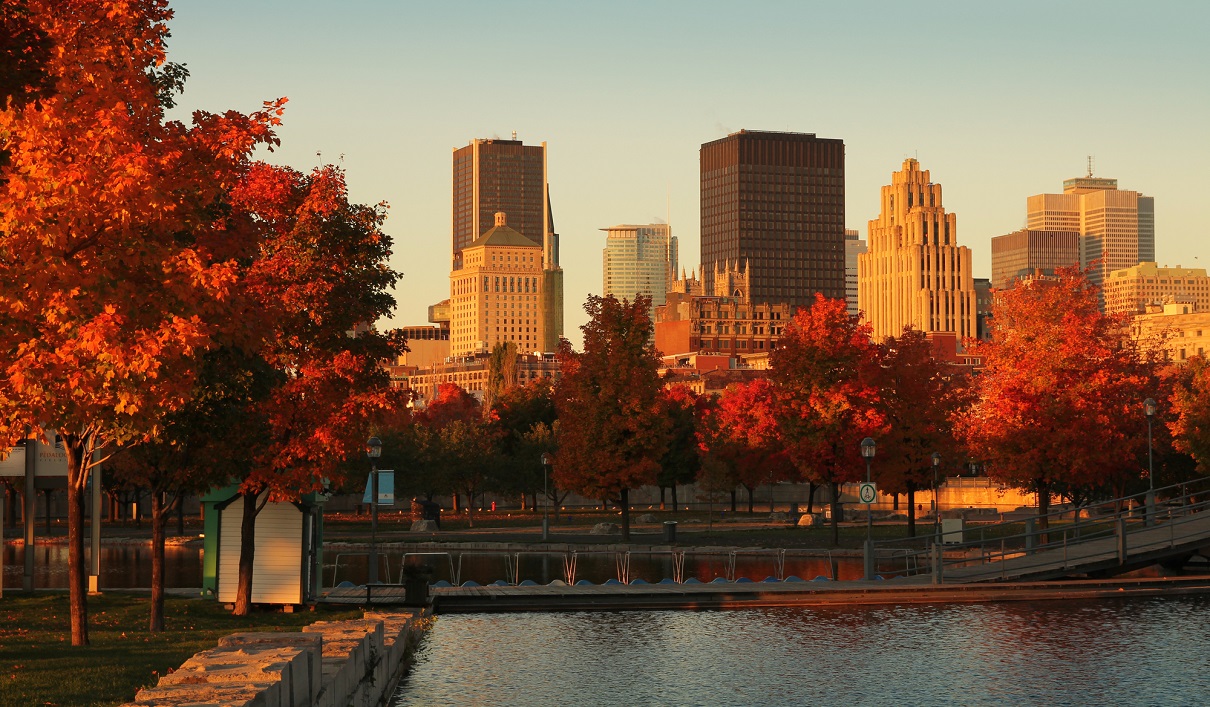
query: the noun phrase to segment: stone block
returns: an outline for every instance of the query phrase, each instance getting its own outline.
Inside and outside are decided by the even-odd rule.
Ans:
[[[141,690],[137,694],[133,704],[139,707],[184,707],[188,706],[241,707],[282,707],[276,691],[270,690],[266,684],[253,683],[245,685],[159,685]]]
[[[820,513],[810,513],[801,515],[797,522],[797,527],[819,527],[824,525],[825,523],[824,515]]]
[[[620,529],[617,524],[606,522],[595,524],[589,533],[592,535],[612,535],[620,533]]]
[[[635,522],[642,523],[656,523],[658,518],[653,514],[648,513],[638,516]]]
[[[261,646],[221,647],[198,653],[183,663],[180,669],[160,679],[159,685],[266,685],[267,699],[284,707],[303,707],[311,702],[308,669],[309,658],[306,650],[289,646]]]
[[[321,668],[322,650],[322,634],[295,632],[247,632],[229,635],[219,639],[218,646],[226,648],[257,647],[272,647],[295,648],[303,653],[305,660],[304,665],[293,665],[291,676],[292,704],[298,707],[314,702],[322,687],[322,672]],[[300,702],[301,694],[305,694],[305,699]]]
[[[430,520],[417,520],[412,523],[410,527],[410,532],[415,532],[434,533],[439,531],[436,521]]]

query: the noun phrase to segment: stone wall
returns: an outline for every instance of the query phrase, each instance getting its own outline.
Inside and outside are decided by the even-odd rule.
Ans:
[[[127,707],[165,707],[197,703],[243,707],[373,707],[384,703],[403,673],[405,650],[419,638],[418,620],[429,611],[418,612],[367,612],[362,620],[313,623],[299,632],[237,633],[220,639],[218,647],[195,654],[176,671],[162,677],[156,686],[141,690]]]

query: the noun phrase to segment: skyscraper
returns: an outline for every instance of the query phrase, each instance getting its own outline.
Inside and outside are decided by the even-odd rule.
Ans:
[[[867,252],[867,245],[865,240],[861,239],[857,230],[846,229],[845,234],[845,296],[848,314],[855,316],[860,312],[858,302],[858,255]]]
[[[996,289],[1008,289],[1016,277],[1039,270],[1051,275],[1056,268],[1078,266],[1080,262],[1079,233],[1075,231],[1054,231],[1023,229],[1009,234],[995,237],[991,240],[992,284]]]
[[[892,173],[892,183],[881,188],[881,212],[877,219],[869,221],[868,252],[859,256],[859,304],[872,328],[876,342],[900,334],[908,324],[924,332],[954,332],[959,340],[976,336],[976,304],[969,248],[956,245],[956,216],[943,208],[941,185],[932,182],[927,170],[922,171],[916,159],[906,159],[900,172]]]
[[[459,253],[493,226],[496,212],[506,213],[513,228],[539,245],[543,244],[547,226],[545,222],[548,212],[546,166],[546,143],[537,146],[524,144],[519,140],[473,139],[467,146],[453,150],[453,190],[452,249],[456,268]]]
[[[1073,231],[1080,233],[1080,262],[1083,267],[1094,265],[1089,277],[1097,285],[1103,284],[1109,272],[1155,260],[1154,199],[1134,191],[1118,190],[1116,179],[1094,178],[1090,170],[1088,176],[1065,180],[1063,194],[1040,194],[1029,197],[1027,202],[1028,228],[1032,230]]]
[[[665,224],[619,225],[603,229],[607,234],[606,246],[603,252],[603,294],[633,300],[637,293],[652,297],[652,308],[664,304],[669,285],[677,270],[678,249],[676,237],[671,235],[670,225]]]
[[[788,303],[795,306],[809,306],[817,291],[832,299],[845,297],[844,148],[843,140],[818,138],[814,134],[741,131],[702,145],[700,152],[701,202],[701,262],[706,291],[713,291],[714,272],[729,263],[747,263],[751,292],[743,294],[756,303]]]

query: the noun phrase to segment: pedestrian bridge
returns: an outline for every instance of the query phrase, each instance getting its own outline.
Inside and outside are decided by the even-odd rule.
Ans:
[[[1013,581],[1033,581],[1077,577],[1107,577],[1156,564],[1182,567],[1190,557],[1203,551],[1210,557],[1210,503],[1210,477],[1079,508],[1064,509],[1048,515],[966,528],[960,536],[956,533],[930,535],[906,545],[902,539],[874,543],[876,572],[884,576],[908,577],[912,581],[950,584]]]

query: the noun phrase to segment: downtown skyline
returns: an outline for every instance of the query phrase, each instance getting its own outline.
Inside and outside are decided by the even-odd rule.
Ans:
[[[1095,157],[1094,172],[1156,199],[1156,260],[1162,265],[1204,266],[1200,197],[1210,189],[1210,178],[1197,160],[1210,152],[1205,125],[1210,93],[1200,75],[1210,63],[1210,53],[1197,36],[1210,8],[1169,2],[1140,11],[1123,3],[1101,3],[1095,11],[1033,3],[993,8],[934,2],[910,8],[876,3],[817,5],[759,4],[738,12],[719,5],[674,3],[583,8],[540,3],[427,5],[362,2],[330,7],[319,3],[189,3],[176,4],[168,58],[187,64],[192,74],[173,117],[186,118],[190,110],[253,110],[264,100],[289,96],[279,149],[264,158],[303,169],[325,162],[343,162],[355,201],[392,204],[385,230],[395,238],[393,264],[406,275],[396,290],[399,308],[384,327],[422,324],[428,306],[448,295],[451,152],[473,139],[516,136],[527,144],[548,143],[551,200],[566,274],[565,332],[578,345],[584,297],[601,291],[601,227],[670,219],[686,268],[699,262],[699,147],[740,129],[808,132],[846,142],[846,226],[867,237],[865,223],[878,215],[879,189],[906,157],[918,157],[946,187],[946,208],[958,216],[960,244],[972,248],[974,276],[991,277],[990,239],[1023,228],[1027,195],[1058,191],[1063,180],[1085,174],[1087,154]]]

